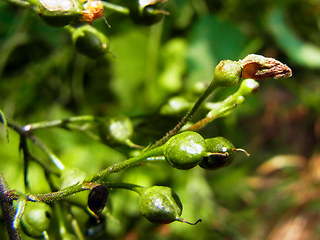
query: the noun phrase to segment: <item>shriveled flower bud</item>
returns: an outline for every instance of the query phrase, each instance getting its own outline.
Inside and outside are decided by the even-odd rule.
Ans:
[[[240,64],[242,68],[242,78],[251,78],[257,80],[269,78],[276,78],[274,79],[283,78],[287,78],[292,76],[292,72],[290,68],[288,66],[273,58],[268,58],[261,55],[251,54],[239,61]]]
[[[108,199],[109,191],[107,187],[103,185],[98,185],[92,189],[88,197],[88,207],[94,214],[96,216],[103,210],[106,204]]]
[[[80,20],[83,21],[91,23],[94,20],[103,17],[103,11],[104,9],[101,0],[90,0],[92,1],[88,1],[83,5],[84,9],[83,14]]]

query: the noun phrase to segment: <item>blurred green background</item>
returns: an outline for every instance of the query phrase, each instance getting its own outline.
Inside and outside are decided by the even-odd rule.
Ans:
[[[178,122],[182,115],[168,116],[159,113],[159,109],[173,96],[182,96],[190,102],[195,102],[200,93],[212,78],[215,65],[222,59],[239,60],[252,53],[273,57],[287,64],[294,71],[290,79],[262,80],[259,91],[225,118],[216,120],[200,132],[205,137],[224,136],[236,146],[246,149],[251,155],[250,159],[240,154],[232,165],[224,169],[210,172],[198,167],[188,171],[173,169],[163,163],[129,169],[111,177],[112,181],[127,182],[145,186],[164,185],[172,187],[180,197],[184,207],[182,218],[192,222],[200,218],[204,221],[195,226],[179,223],[160,225],[150,223],[139,214],[137,204],[137,194],[122,190],[111,190],[106,220],[106,232],[97,239],[269,239],[320,239],[319,213],[320,157],[320,103],[320,0],[242,0],[168,0],[164,7],[170,14],[159,23],[149,27],[134,24],[129,17],[107,10],[104,14],[111,27],[107,26],[102,18],[91,23],[110,39],[110,54],[103,58],[93,60],[76,52],[69,33],[63,29],[47,26],[36,14],[0,1],[0,107],[8,120],[21,125],[34,122],[58,119],[78,115],[114,116],[120,113],[131,118],[135,127],[133,142],[145,146],[157,140]],[[92,174],[112,164],[125,159],[131,154],[127,147],[110,147],[94,141],[83,134],[61,129],[49,129],[36,133],[63,162],[66,166],[79,168],[88,174]],[[6,141],[4,128],[0,125],[0,168],[12,189],[23,190],[23,159],[18,150],[19,138],[15,132],[10,131],[10,142]],[[34,163],[30,163],[29,179],[33,193],[50,191],[40,167]],[[211,96],[211,101],[222,100],[237,89],[222,89]],[[73,212],[79,222],[84,230],[89,215],[74,207]],[[58,239],[54,223],[51,228],[52,239]],[[0,238],[5,239],[5,227],[0,225]],[[41,157],[42,153],[30,144],[31,149]]]

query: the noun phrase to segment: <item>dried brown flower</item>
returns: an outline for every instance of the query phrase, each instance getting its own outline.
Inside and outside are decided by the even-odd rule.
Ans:
[[[251,54],[239,61],[240,64],[242,68],[242,78],[251,78],[257,80],[259,80],[269,78],[276,78],[274,79],[283,78],[287,78],[292,76],[292,72],[290,68],[288,66],[273,58],[269,58],[259,55],[253,54]]]

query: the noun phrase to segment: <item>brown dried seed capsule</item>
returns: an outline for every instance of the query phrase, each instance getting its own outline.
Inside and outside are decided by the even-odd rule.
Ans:
[[[288,66],[273,58],[269,58],[259,55],[253,54],[251,54],[239,61],[240,64],[242,68],[242,78],[251,78],[257,80],[259,80],[269,78],[276,78],[274,79],[283,78],[287,78],[292,76],[292,72],[290,68]]]

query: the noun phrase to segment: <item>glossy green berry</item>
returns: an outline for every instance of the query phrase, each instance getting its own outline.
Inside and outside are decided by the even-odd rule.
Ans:
[[[222,137],[216,137],[214,138],[206,139],[205,142],[207,146],[207,152],[211,153],[212,155],[207,156],[203,158],[203,159],[199,164],[199,166],[205,169],[213,170],[230,165],[233,161],[234,159],[235,151],[234,153],[235,148],[231,142],[226,139]]]
[[[77,51],[91,58],[98,58],[104,56],[108,51],[109,45],[109,41],[107,37],[102,33],[95,28],[88,24],[86,24],[75,28],[71,28],[72,34],[72,39]]]
[[[222,60],[216,67],[215,69],[213,81],[219,86],[224,87],[232,87],[238,85],[240,81],[241,77],[242,70],[241,65],[237,62],[229,60]]]
[[[52,214],[51,208],[47,204],[40,202],[28,202],[26,206],[23,214],[21,220],[21,224],[23,232],[30,237],[39,238],[43,237],[43,232],[47,230],[49,226]]]
[[[110,144],[119,144],[126,145],[132,141],[128,140],[132,137],[134,129],[133,130],[133,125],[131,121],[128,117],[120,115],[112,118],[107,119],[106,121],[100,124],[99,129],[100,138]]]
[[[55,27],[62,27],[67,25],[72,22],[78,21],[81,17],[82,15],[82,11],[80,8],[80,4],[79,6],[78,1],[66,0],[62,2],[62,1],[43,0],[39,0],[39,5],[40,17],[49,25]]]
[[[139,201],[139,207],[140,213],[150,221],[154,223],[160,223],[164,224],[179,220],[180,220],[180,216],[182,212],[182,204],[178,196],[171,188],[162,186],[153,186],[144,190],[140,196]]]
[[[164,155],[169,164],[173,167],[180,169],[190,169],[198,165],[205,155],[207,157],[206,148],[206,144],[204,138],[199,134],[195,132],[185,131],[174,136],[169,139],[165,145],[164,150]]]

